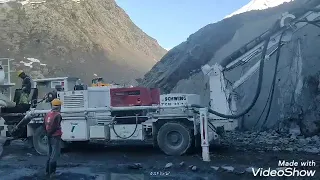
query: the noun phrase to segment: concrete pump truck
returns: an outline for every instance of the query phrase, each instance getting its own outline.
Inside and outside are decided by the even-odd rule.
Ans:
[[[195,94],[161,94],[158,88],[132,87],[128,88],[115,86],[79,87],[75,83],[78,78],[53,78],[34,80],[35,84],[29,104],[22,107],[13,105],[20,90],[16,90],[13,102],[1,94],[1,116],[3,120],[3,128],[0,123],[1,135],[9,139],[30,138],[36,151],[40,154],[47,154],[46,137],[42,126],[44,114],[48,112],[50,108],[49,102],[54,98],[58,98],[63,101],[62,112],[62,129],[63,133],[62,140],[65,145],[74,142],[92,142],[105,144],[114,143],[141,142],[159,147],[167,155],[182,155],[197,147],[202,147],[202,156],[204,161],[210,161],[209,150],[209,145],[214,142],[218,142],[224,131],[234,131],[238,126],[238,118],[248,113],[255,104],[260,94],[263,74],[264,63],[269,60],[272,55],[280,52],[280,48],[285,44],[291,41],[292,34],[309,25],[318,25],[320,15],[319,10],[320,6],[318,1],[312,1],[307,5],[312,8],[295,9],[291,12],[284,13],[274,26],[267,31],[248,43],[214,66],[204,65],[201,71],[209,77],[210,91],[210,107],[200,107],[200,96]],[[252,102],[243,112],[237,112],[236,99],[232,92],[259,70],[257,90]],[[231,85],[227,85],[225,78],[225,73],[234,67],[253,60],[258,59],[257,63],[250,68],[240,79]],[[48,90],[44,99],[38,99],[40,86],[44,86]],[[4,72],[0,71],[0,83],[4,81]],[[279,55],[275,60],[279,62]]]

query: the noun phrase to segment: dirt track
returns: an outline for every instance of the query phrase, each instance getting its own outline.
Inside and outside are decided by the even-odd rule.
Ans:
[[[247,167],[277,168],[277,164],[279,160],[296,161],[309,160],[313,160],[318,164],[310,169],[318,169],[316,177],[310,178],[296,178],[299,179],[320,179],[320,169],[318,163],[320,159],[319,155],[270,152],[244,152],[221,148],[216,150],[211,156],[211,162],[207,163],[201,161],[201,155],[186,156],[177,158],[166,156],[157,150],[151,147],[142,146],[134,147],[130,146],[99,148],[95,146],[91,146],[86,148],[77,148],[63,153],[59,162],[58,173],[56,179],[63,180],[85,180],[89,179],[96,180],[136,180],[159,179],[181,179],[186,180],[190,179],[225,180],[237,179],[241,180],[262,179],[258,177],[253,177],[252,172],[246,172]],[[44,179],[44,164],[46,157],[37,155],[32,149],[27,149],[21,142],[16,142],[5,148],[0,163],[0,177],[4,180],[29,180]],[[233,166],[234,170],[229,172],[221,167],[224,166]],[[171,167],[166,170],[165,166],[171,166],[167,163],[172,163]],[[197,167],[192,169],[191,165]],[[217,166],[220,169],[216,170]],[[294,179],[290,177],[287,179]]]

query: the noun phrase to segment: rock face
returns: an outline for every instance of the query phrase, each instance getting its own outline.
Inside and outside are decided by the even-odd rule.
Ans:
[[[213,65],[219,62],[238,49],[267,30],[280,18],[282,13],[303,7],[307,1],[295,1],[268,10],[247,12],[221,21],[217,23],[208,25],[190,36],[187,41],[182,43],[168,52],[145,76],[141,83],[143,85],[162,88],[162,93],[175,92],[200,94],[202,99],[202,105],[208,106],[209,100],[209,91],[208,78],[204,76],[200,70],[200,67],[207,63]],[[242,118],[244,128],[263,127],[272,127],[277,128],[282,131],[288,131],[294,127],[299,127],[300,132],[307,136],[312,136],[319,133],[319,87],[319,74],[320,64],[318,60],[320,57],[320,53],[317,49],[319,42],[320,29],[315,26],[309,25],[294,34],[291,41],[282,47],[273,100],[270,110],[268,119],[265,120],[267,110],[261,115],[268,99],[274,72],[275,58],[275,54],[265,65],[264,75],[261,94],[256,104],[250,112]],[[247,108],[252,101],[257,85],[257,74],[253,76],[236,90],[237,98],[237,108],[239,112]],[[225,74],[228,81],[233,82],[237,81],[257,60],[253,60],[253,63],[248,63],[233,70]],[[299,46],[301,50],[299,54]]]
[[[166,52],[157,42],[157,41],[146,34],[133,23],[125,12],[116,4],[114,0],[49,0],[45,1],[41,0],[29,0],[25,1],[11,1],[4,3],[0,3],[0,57],[6,57],[15,59],[13,63],[16,69],[23,69],[30,73],[34,77],[75,76],[80,78],[89,83],[94,74],[104,77],[108,81],[114,81],[120,83],[132,84],[136,78],[142,77]]]

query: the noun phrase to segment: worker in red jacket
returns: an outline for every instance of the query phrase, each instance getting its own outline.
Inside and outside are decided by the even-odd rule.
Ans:
[[[61,109],[62,102],[58,99],[54,99],[51,103],[52,107],[51,111],[46,114],[44,121],[45,129],[47,133],[48,141],[48,146],[49,150],[47,163],[46,166],[46,174],[50,176],[52,176],[56,173],[57,160],[60,155],[61,145],[60,146],[62,133],[61,128],[61,122],[62,118],[60,113]]]

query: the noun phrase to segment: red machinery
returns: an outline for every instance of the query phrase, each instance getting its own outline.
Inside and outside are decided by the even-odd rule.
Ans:
[[[114,107],[139,106],[146,106],[159,105],[160,103],[160,89],[156,88],[135,87],[131,88],[115,88],[110,89],[111,101],[111,106]]]

